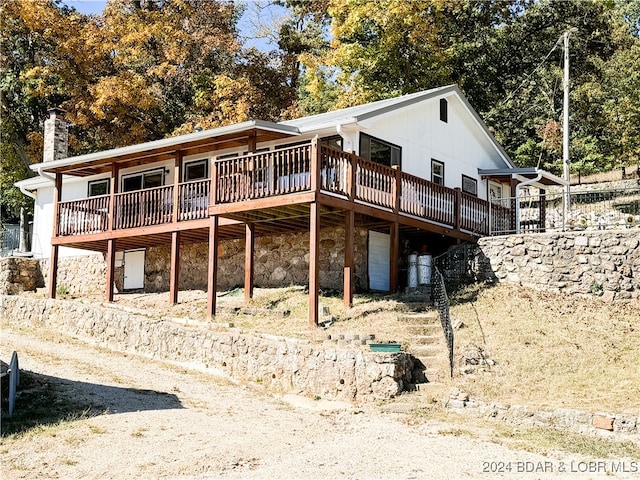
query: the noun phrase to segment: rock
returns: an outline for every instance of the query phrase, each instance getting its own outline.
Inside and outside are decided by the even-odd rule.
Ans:
[[[594,415],[592,420],[592,424],[595,428],[604,430],[613,431],[614,418],[606,416],[598,415]]]

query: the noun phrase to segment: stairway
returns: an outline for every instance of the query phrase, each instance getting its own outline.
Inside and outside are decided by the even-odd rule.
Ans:
[[[449,355],[448,350],[437,311],[431,310],[422,312],[404,314],[398,317],[398,320],[407,324],[406,328],[409,335],[409,342],[407,350],[422,362],[426,368],[424,372],[426,379],[426,383],[439,383],[449,377]]]

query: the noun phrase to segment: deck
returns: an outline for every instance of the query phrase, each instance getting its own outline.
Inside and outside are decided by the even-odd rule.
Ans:
[[[163,245],[171,245],[170,302],[178,303],[180,256],[180,245],[199,242],[208,244],[208,265],[207,312],[215,316],[216,304],[218,248],[220,239],[245,238],[245,299],[253,298],[254,239],[259,236],[303,231],[309,233],[309,323],[318,325],[319,293],[320,229],[329,226],[344,227],[344,301],[349,307],[353,302],[354,230],[356,226],[388,232],[390,240],[389,266],[390,292],[397,289],[400,229],[421,230],[457,240],[471,241],[513,221],[514,209],[496,205],[456,189],[452,189],[406,173],[397,168],[384,166],[349,153],[328,148],[315,139],[294,146],[215,160],[212,164],[210,178],[129,192],[117,192],[119,169],[139,160],[126,157],[95,165],[94,174],[111,169],[111,192],[107,195],[61,202],[62,176],[65,170],[55,171],[54,222],[49,279],[49,296],[55,299],[58,253],[60,245],[104,252],[107,265],[106,300],[113,301],[116,251]],[[181,179],[182,158],[187,149],[175,151],[175,179]],[[74,168],[77,175],[87,175],[91,166],[83,164]],[[172,155],[161,150],[160,155]]]
[[[351,153],[334,150],[311,142],[305,144],[268,152],[250,154],[217,161],[213,165],[211,178],[125,193],[119,193],[57,203],[54,239],[55,244],[86,247],[93,242],[96,250],[106,250],[100,246],[109,238],[122,238],[193,230],[194,241],[207,241],[208,217],[216,215],[227,220],[221,224],[230,236],[244,235],[244,227],[240,223],[264,224],[264,232],[289,231],[308,227],[309,203],[318,201],[323,207],[322,214],[329,218],[347,210],[382,220],[420,228],[467,240],[489,233],[489,219],[493,226],[511,223],[512,209],[492,205],[490,210],[488,202],[458,189],[451,189],[401,171],[366,160]]]

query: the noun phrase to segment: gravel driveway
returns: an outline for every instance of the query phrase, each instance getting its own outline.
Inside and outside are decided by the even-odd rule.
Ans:
[[[132,478],[325,479],[346,478],[362,479],[569,478],[613,478],[603,472],[571,472],[571,458],[552,458],[509,449],[484,440],[442,433],[456,428],[435,421],[411,422],[403,414],[386,412],[376,405],[356,406],[294,396],[273,396],[256,387],[239,384],[185,367],[136,356],[112,352],[60,336],[6,329],[2,333],[2,359],[17,349],[23,369],[52,377],[70,396],[104,406],[105,414],[72,422],[65,427],[35,435],[4,439],[1,448],[3,479],[121,479]],[[573,470],[585,469],[575,462]]]

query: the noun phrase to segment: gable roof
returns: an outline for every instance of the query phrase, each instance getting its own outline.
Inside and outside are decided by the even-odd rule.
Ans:
[[[387,113],[391,111],[403,108],[431,98],[438,97],[451,91],[458,88],[454,85],[450,85],[405,95],[341,109],[319,114],[281,122],[283,124],[297,127],[302,132],[315,129],[322,126],[347,122],[356,122]]]
[[[495,138],[479,115],[470,104],[457,85],[454,84],[378,101],[292,120],[281,122],[279,124],[294,126],[302,133],[329,126],[347,123],[355,123],[369,119],[411,106],[421,102],[453,95],[459,99],[472,118],[481,133],[497,151],[507,166],[514,168],[515,165],[507,153]]]
[[[481,135],[493,146],[509,168],[515,166],[506,152],[493,136],[487,127],[456,85],[449,85],[424,91],[319,114],[276,123],[258,120],[254,120],[164,139],[73,157],[31,165],[31,169],[39,173],[46,172],[53,172],[88,175],[98,172],[97,165],[112,160],[129,158],[155,151],[171,152],[181,148],[198,147],[216,143],[213,139],[238,137],[251,131],[267,133],[271,139],[287,137],[348,123],[355,123],[379,116],[437,98],[452,96],[458,98],[477,126]]]

